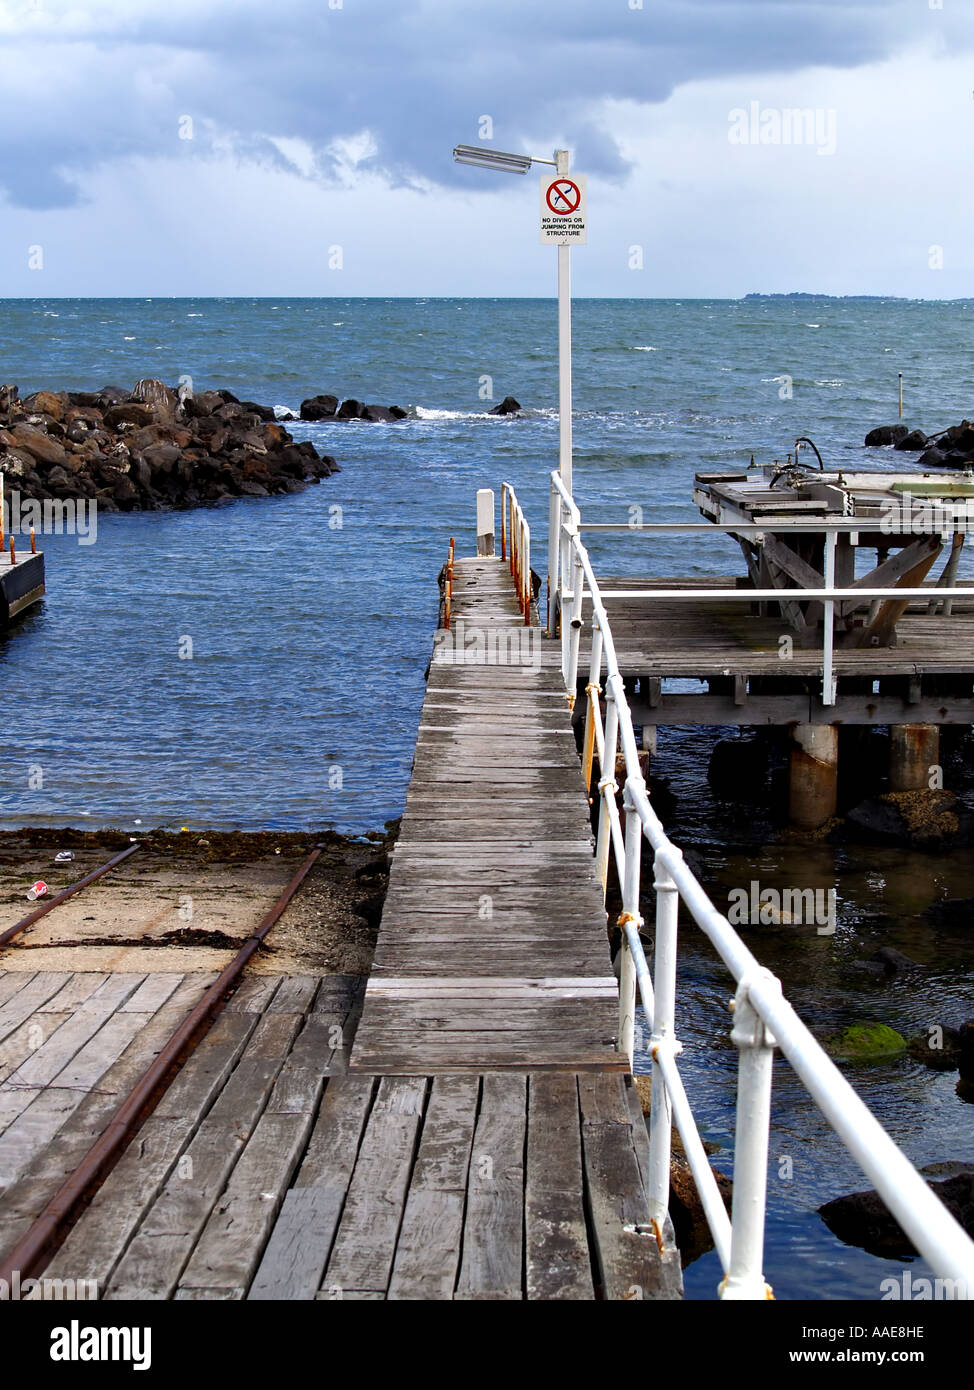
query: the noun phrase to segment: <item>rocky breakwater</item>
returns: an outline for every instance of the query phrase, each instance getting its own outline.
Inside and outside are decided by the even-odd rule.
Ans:
[[[891,447],[897,451],[919,453],[918,466],[924,471],[931,468],[944,468],[956,471],[971,469],[974,464],[974,424],[966,419],[958,424],[928,436],[923,431],[900,424],[880,426],[870,431],[864,441],[866,447]]]
[[[91,499],[106,511],[183,509],[235,497],[294,492],[339,470],[334,458],[320,455],[311,442],[296,442],[269,407],[241,400],[227,390],[179,394],[156,379],[140,380],[131,392],[109,386],[92,393],[39,391],[21,400],[16,385],[0,386],[0,464],[8,490],[17,490],[23,499]]]

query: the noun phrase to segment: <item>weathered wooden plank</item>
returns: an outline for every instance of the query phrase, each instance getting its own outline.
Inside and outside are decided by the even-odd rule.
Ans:
[[[114,1011],[135,992],[143,979],[143,975],[120,974],[110,976],[93,993],[9,1078],[10,1085],[48,1085],[60,1076],[71,1060],[94,1036]],[[66,1080],[58,1084],[81,1085],[86,1083]]]
[[[182,1162],[170,1175],[115,1269],[105,1296],[110,1299],[171,1297],[201,1232],[259,1118],[298,1027],[299,1015],[264,1013],[224,1088],[187,1148]]]
[[[222,1290],[239,1298],[250,1283],[289,1182],[302,1154],[312,1122],[311,1109],[304,1112],[263,1114],[236,1165],[225,1190],[210,1215],[179,1282],[179,1289]]]
[[[480,1091],[478,1077],[438,1077],[433,1080],[421,1141],[407,1200],[388,1292],[389,1300],[452,1299],[459,1261],[468,1173]]]
[[[48,1000],[52,999],[71,977],[67,972],[42,972],[30,978],[29,983],[15,993],[0,1008],[0,1042],[36,1011],[40,1009]]]
[[[96,1195],[49,1266],[48,1274],[93,1279],[104,1289],[145,1210],[151,1206],[230,1073],[258,1022],[255,1013],[222,1014],[196,1049]]]
[[[501,1075],[488,1074],[483,1077],[481,1107],[476,1129],[468,1178],[467,1203],[463,1233],[463,1253],[456,1293],[458,1299],[483,1299],[516,1300],[523,1296],[524,1144],[525,1139],[527,1078],[522,1074]]]
[[[632,1132],[632,1121],[622,1076],[579,1076],[578,1082],[582,1119],[583,1156],[591,1225],[593,1254],[603,1297],[610,1300],[655,1299],[663,1296],[659,1252],[651,1224]]]
[[[380,1083],[358,1157],[330,1259],[325,1272],[324,1285],[331,1288],[385,1292],[388,1286],[395,1250],[427,1087],[425,1078],[384,1077]]]
[[[36,974],[29,971],[0,971],[0,1006],[4,1005],[12,996],[36,978]]]
[[[344,1205],[376,1085],[375,1077],[349,1077],[329,1082],[295,1185],[287,1192],[247,1296],[253,1300],[314,1299],[319,1289]]]
[[[584,1207],[578,1086],[575,1075],[531,1075],[528,1084],[528,1125],[525,1200],[526,1279],[527,1298],[550,1300],[583,1300],[595,1298]]]

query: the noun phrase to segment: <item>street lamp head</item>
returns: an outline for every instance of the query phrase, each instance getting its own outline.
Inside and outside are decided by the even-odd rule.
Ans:
[[[530,170],[533,160],[530,156],[502,152],[478,146],[459,145],[454,148],[453,157],[456,162],[492,169],[498,171],[525,174]]]

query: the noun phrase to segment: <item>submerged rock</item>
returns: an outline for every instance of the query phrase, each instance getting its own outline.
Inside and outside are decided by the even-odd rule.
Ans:
[[[908,427],[902,424],[894,424],[875,428],[866,435],[864,442],[866,446],[875,447],[884,447],[895,446],[910,434]]]
[[[518,401],[511,396],[506,396],[498,405],[490,409],[487,414],[503,416],[516,414],[520,412],[522,408]]]
[[[848,812],[843,825],[834,832],[832,838],[872,844],[895,845],[935,852],[943,852],[970,844],[974,838],[974,817],[952,792],[940,789],[886,793],[878,797],[865,800]]]
[[[912,430],[897,442],[894,447],[898,450],[917,452],[923,451],[929,443],[928,437],[922,430]]]
[[[887,1025],[878,1023],[850,1025],[837,1037],[827,1040],[826,1051],[836,1059],[857,1062],[870,1062],[887,1060],[903,1053],[907,1047],[906,1041],[901,1034]]]
[[[874,1255],[896,1259],[908,1258],[918,1253],[875,1189],[868,1190],[832,1200],[818,1209],[826,1225],[843,1243],[859,1247]],[[974,1236],[974,1169],[968,1165],[963,1171],[940,1181],[929,1181],[930,1188],[969,1234]]]

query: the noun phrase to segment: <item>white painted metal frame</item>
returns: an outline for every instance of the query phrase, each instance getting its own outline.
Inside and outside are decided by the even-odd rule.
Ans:
[[[762,1273],[773,1057],[775,1046],[786,1057],[846,1148],[855,1158],[905,1232],[939,1277],[954,1280],[961,1297],[974,1298],[974,1244],[868,1109],[783,996],[780,981],[759,963],[686,865],[679,849],[669,840],[651,804],[640,767],[631,714],[600,589],[581,538],[579,510],[553,472],[549,562],[553,567],[553,594],[570,620],[561,622],[563,673],[570,702],[576,693],[582,593],[586,586],[592,603],[592,642],[586,733],[598,754],[601,774],[596,862],[604,890],[611,852],[623,893],[619,1044],[632,1065],[637,995],[649,1026],[653,1067],[648,1194],[658,1241],[665,1240],[669,1188],[671,1121],[677,1125],[724,1273],[718,1292],[726,1300],[764,1299],[773,1296]],[[675,1030],[679,900],[721,956],[736,983],[731,1038],[739,1052],[733,1207],[729,1219],[701,1141],[676,1061],[682,1049]],[[640,939],[640,870],[643,839],[653,852],[656,897],[655,956],[652,976]],[[620,743],[625,765],[624,828],[616,800],[615,767]],[[851,593],[828,589],[787,593],[832,601]],[[896,590],[897,596],[929,596],[929,590]],[[735,591],[704,591],[703,597],[728,598]],[[605,724],[599,699],[604,668]],[[702,597],[677,591],[664,596]]]
[[[508,560],[520,608],[526,625],[530,623],[533,597],[531,573],[530,540],[530,528],[511,484],[504,482],[501,489],[502,535],[502,557]]]

